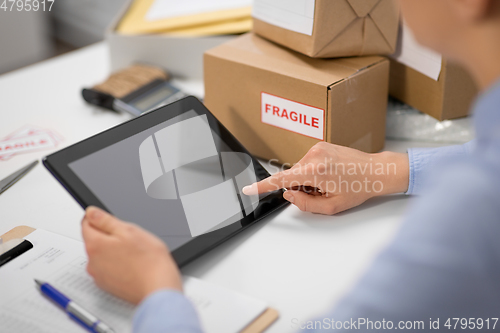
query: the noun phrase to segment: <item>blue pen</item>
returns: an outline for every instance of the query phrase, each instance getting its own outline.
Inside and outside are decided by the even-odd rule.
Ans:
[[[114,333],[114,330],[79,305],[72,301],[67,297],[49,284],[45,282],[35,279],[36,284],[42,293],[53,301],[67,312],[70,317],[89,331],[95,333]]]

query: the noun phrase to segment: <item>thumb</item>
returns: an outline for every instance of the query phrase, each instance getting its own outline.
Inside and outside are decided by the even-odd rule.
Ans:
[[[99,208],[93,206],[89,206],[86,210],[85,218],[89,223],[93,227],[98,230],[107,234],[111,234],[115,233],[121,224],[120,220],[110,214]]]
[[[285,199],[295,205],[301,210],[307,212],[322,214],[327,215],[332,215],[337,213],[341,211],[341,206],[340,197],[336,196],[324,197],[326,196],[317,196],[308,194],[301,191],[296,191],[288,190],[282,195]]]

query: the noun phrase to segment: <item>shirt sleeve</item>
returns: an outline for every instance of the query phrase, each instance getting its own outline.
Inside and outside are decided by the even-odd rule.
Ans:
[[[135,313],[133,320],[133,333],[139,333],[203,333],[196,311],[191,303],[182,293],[171,290],[160,290],[150,295],[140,304]]]
[[[488,318],[497,318],[500,311],[500,285],[497,280],[500,275],[500,244],[497,239],[500,234],[500,206],[497,201],[500,196],[500,177],[498,166],[494,167],[484,158],[482,164],[473,152],[469,162],[463,163],[457,158],[430,178],[431,183],[425,189],[424,195],[415,199],[405,220],[393,243],[380,254],[365,275],[350,293],[339,303],[334,311],[319,319],[323,326],[315,331],[330,331],[333,324],[342,332],[362,332],[387,331],[413,328],[414,331],[449,330],[446,324],[451,324],[451,331],[463,331],[462,323],[453,329],[455,322],[453,318],[480,318],[484,324]],[[466,332],[476,325],[476,319],[467,320]]]
[[[471,141],[466,144],[435,148],[414,148],[408,149],[409,167],[409,185],[407,195],[421,194],[421,192],[425,182],[427,172],[433,168],[433,166],[442,160],[447,157],[458,156],[467,154],[471,152],[474,145],[474,141]]]

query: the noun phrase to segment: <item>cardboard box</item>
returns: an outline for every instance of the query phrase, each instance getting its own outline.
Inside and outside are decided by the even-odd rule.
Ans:
[[[106,40],[109,46],[111,65],[111,70],[115,71],[137,62],[142,62],[161,66],[174,76],[182,78],[195,79],[202,79],[203,75],[203,52],[237,37],[233,35],[229,35],[205,37],[172,37],[164,35],[126,35],[117,33],[116,29],[120,21],[131,5],[132,0],[130,0],[109,27],[106,33]]]
[[[390,78],[390,95],[399,100],[439,120],[448,120],[467,116],[478,91],[476,86],[470,75],[458,65],[449,62],[444,59],[442,61],[441,72],[437,81],[427,76],[416,70],[391,59]]]
[[[390,88],[390,94],[397,99],[439,120],[453,119],[466,116],[477,93],[476,85],[470,75],[460,67],[443,59],[442,55],[420,44],[409,27],[402,22],[398,36],[398,40],[396,52],[391,57]]]
[[[206,52],[204,58],[205,104],[214,114],[249,151],[259,157],[283,163],[296,163],[316,142],[325,141],[355,148],[368,152],[375,152],[383,149],[385,138],[385,125],[388,90],[389,60],[380,56],[334,59],[313,59],[270,42],[250,33]]]
[[[399,24],[399,8],[396,0],[292,0],[275,2],[271,0],[255,0],[253,9],[254,23],[253,31],[257,34],[270,40],[309,56],[317,58],[325,58],[385,54],[392,54],[395,50]]]

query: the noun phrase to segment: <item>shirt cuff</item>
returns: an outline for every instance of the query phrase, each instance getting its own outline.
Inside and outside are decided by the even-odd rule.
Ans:
[[[202,333],[201,326],[195,308],[191,303],[182,293],[172,290],[160,290],[148,296],[138,307],[134,315],[133,322],[133,333],[168,333],[172,332],[179,333]]]
[[[419,178],[417,175],[421,173],[422,167],[422,154],[420,150],[415,148],[411,149],[408,149],[409,167],[409,184],[408,189],[406,193],[408,195],[412,195],[418,192],[414,189],[419,187],[419,183],[415,184],[415,183]],[[425,159],[424,162],[425,165]]]
[[[426,173],[440,162],[444,160],[448,157],[463,155],[471,153],[472,152],[475,142],[474,140],[463,145],[458,145],[436,148],[414,148],[408,149],[409,167],[410,167],[409,174],[409,186],[406,195],[421,194],[424,186],[426,177]]]

